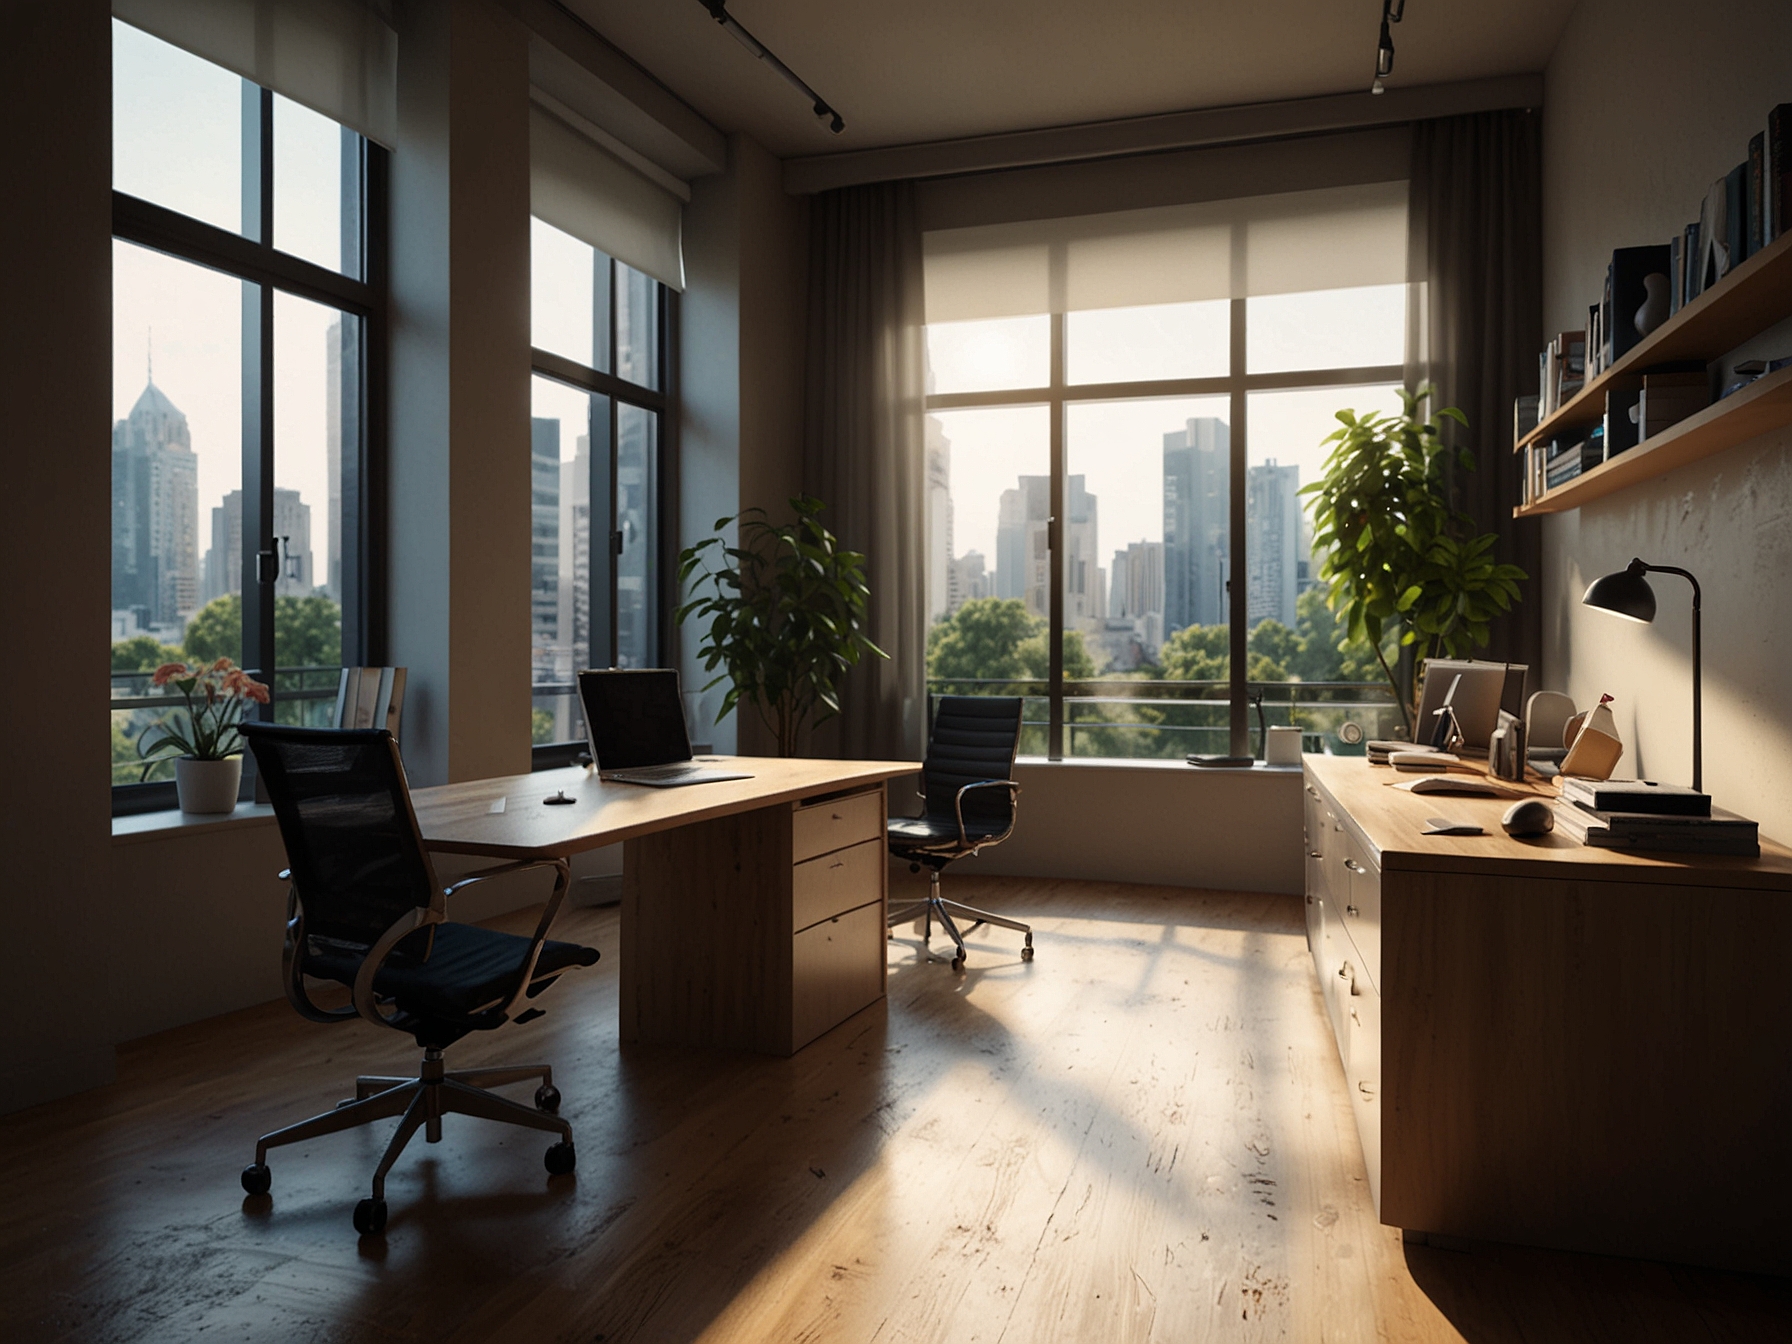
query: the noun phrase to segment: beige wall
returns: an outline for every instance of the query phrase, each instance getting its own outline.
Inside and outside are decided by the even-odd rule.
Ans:
[[[0,942],[6,965],[0,1027],[0,1112],[109,1080],[114,1067],[104,985],[108,930],[101,904],[108,877],[109,741],[103,706],[109,694],[106,614],[110,606],[110,10],[103,0],[30,0],[8,6],[0,60],[0,123],[5,129],[6,204],[0,212],[0,394],[7,408],[0,444],[9,484],[0,497],[0,569],[8,579],[1,631],[15,698],[7,718],[8,771],[0,807]]]
[[[1690,778],[1690,591],[1684,581],[1665,575],[1654,581],[1661,611],[1649,627],[1619,621],[1578,605],[1587,582],[1637,557],[1694,571],[1704,587],[1704,782],[1720,804],[1756,817],[1766,834],[1792,839],[1792,717],[1786,710],[1792,656],[1792,430],[1783,429],[1545,523],[1544,572],[1545,686],[1568,690],[1583,707],[1610,692],[1628,751],[1620,772],[1684,782]],[[1781,0],[1735,0],[1715,23],[1671,0],[1581,0],[1547,70],[1545,127],[1545,315],[1549,331],[1580,328],[1600,289],[1612,249],[1666,241],[1693,220],[1709,184],[1739,162],[1771,106],[1792,99],[1792,7]],[[1792,354],[1792,328],[1761,344],[1777,355]]]

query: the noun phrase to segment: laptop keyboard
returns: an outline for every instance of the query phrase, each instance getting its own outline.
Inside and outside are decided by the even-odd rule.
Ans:
[[[615,772],[615,777],[620,779],[635,778],[660,779],[672,778],[699,769],[697,765],[691,762],[682,762],[656,766],[631,768]]]

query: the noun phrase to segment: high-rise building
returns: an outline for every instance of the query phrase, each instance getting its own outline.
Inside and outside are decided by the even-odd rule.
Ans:
[[[327,506],[325,545],[328,557],[325,585],[327,594],[339,603],[342,599],[342,485],[343,409],[345,404],[342,385],[346,330],[344,319],[338,317],[326,331],[326,436]],[[346,403],[352,406],[358,404],[358,398],[351,396]]]
[[[999,501],[995,596],[1022,599],[1030,613],[1043,617],[1049,614],[1050,570],[1051,557],[1049,548],[1050,478],[1045,476],[1020,476],[1016,488],[1004,491]],[[1106,610],[1105,571],[1095,563],[1098,528],[1098,498],[1086,490],[1084,475],[1068,477],[1065,536],[1065,618],[1067,629],[1104,618]]]
[[[570,683],[581,668],[592,666],[589,556],[590,558],[590,435],[584,433],[576,437],[574,459],[560,463],[559,577],[556,628],[559,644],[554,673],[555,682]]]
[[[532,417],[531,426],[531,626],[534,684],[556,681],[556,651],[562,640],[559,626],[560,604],[561,497],[560,422],[557,418]]]
[[[314,563],[311,545],[311,509],[296,490],[276,487],[274,491],[274,535],[280,570],[274,586],[275,597],[309,596],[314,588]],[[244,578],[243,537],[243,498],[241,490],[232,490],[210,512],[211,543],[204,556],[202,602],[208,602],[220,596],[240,592]]]
[[[154,383],[152,376],[127,417],[115,423],[112,438],[112,604],[115,611],[131,613],[138,627],[176,634],[197,608],[199,598],[197,460],[192,450],[187,419]]]
[[[1108,615],[1112,618],[1139,619],[1153,612],[1163,614],[1165,598],[1164,561],[1164,543],[1141,540],[1113,553]]]
[[[993,574],[987,571],[985,557],[974,549],[952,561],[951,604],[948,615],[967,602],[991,596]]]
[[[951,444],[936,416],[925,417],[926,481],[926,580],[928,587],[928,619],[931,624],[957,609],[964,599],[955,592],[956,572],[954,562],[954,515],[951,491]]]
[[[1303,533],[1303,513],[1299,499],[1299,466],[1280,466],[1272,458],[1263,465],[1248,468],[1246,485],[1247,621],[1251,628],[1264,619],[1275,620],[1292,629],[1296,622],[1296,603],[1300,589]]]
[[[1164,567],[1164,628],[1166,637],[1185,626],[1224,624],[1227,619],[1226,583],[1229,554],[1229,425],[1216,417],[1189,418],[1184,430],[1165,434],[1163,448]]]

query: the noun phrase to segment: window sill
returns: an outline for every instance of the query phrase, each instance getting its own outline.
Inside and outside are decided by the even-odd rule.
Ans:
[[[113,843],[134,843],[168,838],[174,835],[275,824],[274,810],[269,804],[241,804],[230,814],[190,814],[174,809],[113,817],[112,822]]]
[[[1252,773],[1278,775],[1301,773],[1301,765],[1269,765],[1259,759],[1249,766],[1231,767],[1193,767],[1183,759],[1161,758],[1122,758],[1076,757],[1053,760],[1046,756],[1017,756],[1016,766],[1031,768],[1086,768],[1171,771],[1189,774],[1232,776]]]

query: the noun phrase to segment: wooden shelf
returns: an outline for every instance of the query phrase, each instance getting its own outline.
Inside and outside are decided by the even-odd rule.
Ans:
[[[1626,376],[1633,378],[1659,365],[1690,361],[1709,362],[1792,314],[1792,233],[1786,233],[1749,258],[1594,378],[1577,394],[1515,445],[1514,451],[1558,436],[1563,430],[1598,424],[1604,416],[1604,393]],[[1541,501],[1520,512],[1546,512]],[[1639,450],[1633,449],[1605,467],[1627,459]],[[1709,409],[1729,406],[1741,393]],[[1575,483],[1604,470],[1603,465]],[[1675,426],[1665,434],[1676,434],[1681,426]]]
[[[1716,453],[1792,421],[1792,369],[1792,365],[1769,374],[1560,486],[1548,491],[1530,505],[1514,508],[1514,516],[1521,518],[1571,510],[1591,501]]]

